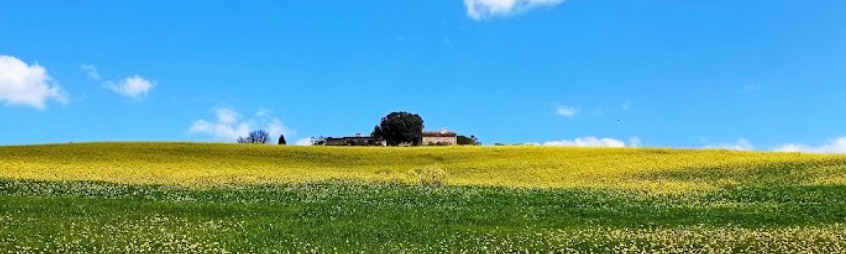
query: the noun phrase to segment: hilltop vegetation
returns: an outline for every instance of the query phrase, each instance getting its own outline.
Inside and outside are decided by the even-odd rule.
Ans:
[[[0,253],[366,253],[697,253],[846,253],[846,156],[739,152],[709,150],[518,147],[424,147],[402,148],[298,147],[247,145],[169,143],[99,143],[0,147],[0,209]]]

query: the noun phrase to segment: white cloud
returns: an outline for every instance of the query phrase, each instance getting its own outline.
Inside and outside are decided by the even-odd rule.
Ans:
[[[710,144],[705,146],[705,148],[714,149],[723,149],[734,150],[747,151],[754,150],[754,147],[747,139],[741,138],[736,141],[737,142],[731,143],[726,143]]]
[[[101,77],[96,66],[94,65],[81,65],[81,70],[85,71],[87,76],[87,78],[94,80],[101,80]]]
[[[311,138],[303,138],[298,140],[297,140],[295,144],[297,145],[304,146],[308,146],[312,145],[312,141]]]
[[[842,137],[839,137],[824,144],[820,146],[811,146],[803,144],[792,143],[779,146],[773,149],[774,151],[783,152],[796,152],[819,153],[846,153],[846,136]]]
[[[516,12],[520,12],[539,7],[546,6],[553,6],[564,2],[564,0],[464,0],[468,16],[477,20],[482,20],[497,16],[507,16]]]
[[[249,133],[251,126],[246,123],[239,123],[241,117],[238,113],[230,109],[223,108],[215,110],[216,121],[197,120],[190,128],[190,132],[210,135],[218,139],[229,140],[235,140],[239,137],[245,136]]]
[[[815,153],[846,153],[846,135],[829,141],[826,143],[819,146],[815,146],[798,143],[789,143],[777,146],[777,147],[770,149],[771,151],[782,152],[792,152]],[[706,148],[710,148],[749,151],[756,150],[756,147],[747,140],[742,138],[733,143],[711,144],[704,147]]]
[[[572,117],[578,114],[580,111],[579,109],[574,107],[563,105],[559,105],[555,108],[556,114],[561,115],[567,117]]]
[[[209,135],[218,140],[231,141],[235,141],[240,137],[244,137],[248,135],[250,131],[261,129],[268,132],[273,142],[278,136],[283,134],[287,137],[295,132],[287,127],[278,119],[273,117],[267,109],[259,109],[255,115],[255,118],[244,119],[242,115],[236,111],[228,108],[219,108],[214,111],[216,119],[212,121],[208,121],[203,119],[195,121],[189,129],[190,133]]]
[[[591,136],[587,137],[583,137],[572,140],[551,141],[543,143],[542,145],[547,146],[562,146],[585,147],[634,147],[639,145],[640,141],[637,137],[633,137],[628,145],[623,141],[611,138],[599,138]]]
[[[629,139],[629,143],[628,146],[631,147],[639,147],[642,143],[642,141],[637,137],[632,137]]]
[[[117,83],[110,81],[106,82],[106,86],[113,91],[137,101],[141,99],[145,95],[153,88],[157,85],[154,81],[150,81],[138,75],[133,75],[135,76],[128,77],[121,81]]]
[[[281,135],[283,134],[287,136],[290,132],[288,128],[279,120],[274,118],[269,119],[265,124],[266,128],[266,131],[272,136],[270,137],[274,137],[278,138],[280,134]]]
[[[260,117],[266,117],[272,115],[273,111],[269,109],[261,107],[256,111],[255,116]]]
[[[54,100],[63,104],[67,104],[67,95],[61,90],[60,86],[54,83],[43,67],[37,64],[30,65],[14,57],[5,55],[0,55],[0,101],[7,105],[22,105],[29,106],[39,109],[46,109],[46,103],[50,100]]]

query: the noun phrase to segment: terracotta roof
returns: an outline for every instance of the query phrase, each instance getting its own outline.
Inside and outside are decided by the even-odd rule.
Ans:
[[[326,137],[327,140],[343,140],[360,139],[371,139],[371,137],[369,136],[353,136],[349,137]]]
[[[454,132],[444,131],[425,131],[427,132],[423,132],[423,137],[454,137],[458,135]]]

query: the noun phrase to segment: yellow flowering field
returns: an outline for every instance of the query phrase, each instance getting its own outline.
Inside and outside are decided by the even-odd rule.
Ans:
[[[87,143],[0,147],[0,253],[42,253],[824,253],[846,253],[846,155],[749,152],[690,149],[528,147],[314,147],[189,143]]]
[[[215,186],[237,184],[293,183],[340,180],[413,183],[423,181],[433,181],[450,185],[470,185],[533,188],[599,188],[665,191],[706,190],[735,186],[762,179],[768,171],[789,170],[798,177],[786,179],[799,184],[829,184],[846,183],[846,156],[687,149],[524,147],[415,147],[411,148],[357,147],[311,147],[256,145],[177,143],[85,143],[48,145],[0,147],[0,178],[50,180],[90,180],[138,184],[160,184],[184,186]]]

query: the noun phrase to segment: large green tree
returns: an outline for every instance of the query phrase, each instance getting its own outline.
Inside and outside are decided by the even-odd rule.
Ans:
[[[481,144],[478,140],[474,135],[472,135],[469,137],[461,135],[460,135],[458,136],[457,137],[457,144],[460,145],[479,145]]]
[[[381,123],[375,127],[373,132],[371,135],[375,138],[384,140],[389,146],[397,146],[403,144],[408,144],[416,146],[422,144],[423,120],[419,115],[406,112],[392,112],[381,119]]]

